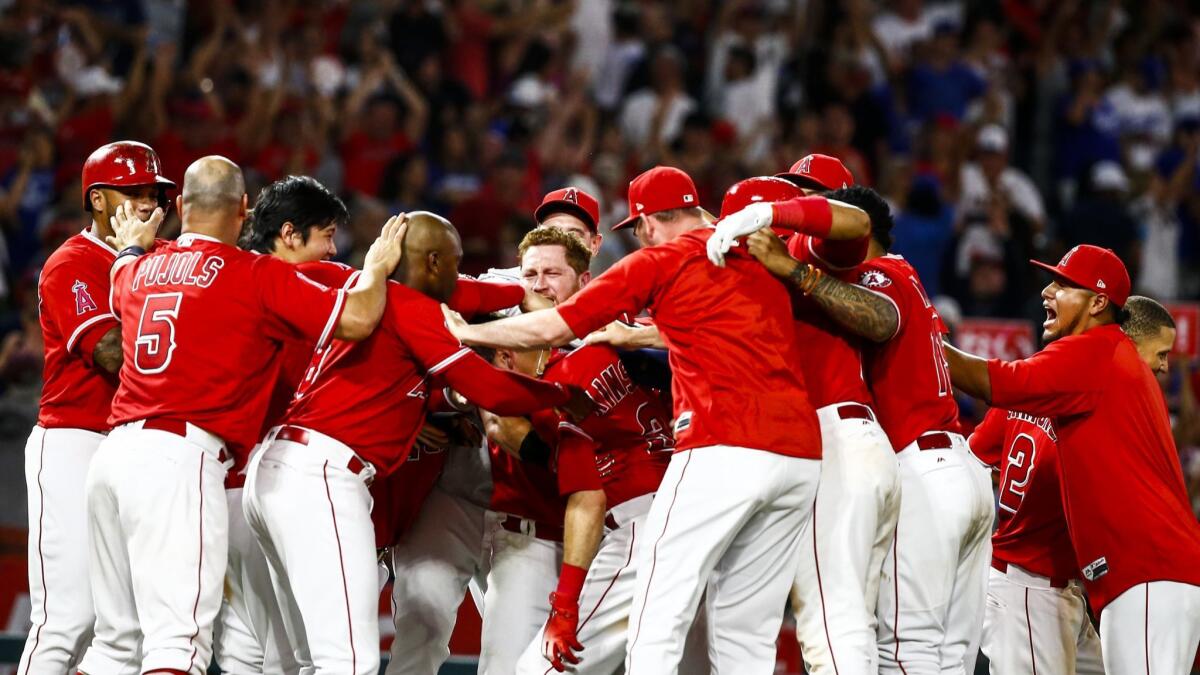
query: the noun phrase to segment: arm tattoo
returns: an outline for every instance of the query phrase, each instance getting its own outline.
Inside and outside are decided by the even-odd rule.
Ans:
[[[123,356],[121,340],[121,330],[119,326],[111,329],[103,335],[94,347],[92,357],[95,364],[107,372],[115,374],[119,372],[123,362]]]
[[[894,305],[885,298],[860,286],[847,283],[825,275],[819,281],[810,295],[830,317],[843,327],[854,333],[874,342],[884,342],[893,337],[898,328],[899,319]]]

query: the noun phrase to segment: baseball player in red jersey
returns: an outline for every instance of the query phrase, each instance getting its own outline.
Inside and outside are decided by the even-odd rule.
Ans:
[[[1112,251],[1084,244],[1071,249],[1056,266],[1034,263],[1050,271],[1054,280],[1041,292],[1047,316],[1042,337],[1050,344],[1029,359],[1012,362],[979,359],[952,348],[945,350],[954,385],[999,407],[1031,415],[1055,418],[1064,511],[1075,555],[1075,570],[1082,575],[1092,609],[1100,614],[1100,632],[1104,669],[1108,674],[1188,672],[1200,640],[1200,548],[1200,527],[1190,509],[1161,389],[1133,343],[1117,324],[1131,287],[1125,267]]]
[[[113,234],[109,221],[118,205],[130,200],[137,218],[148,220],[156,207],[167,205],[166,190],[175,186],[161,174],[160,161],[153,149],[141,143],[122,141],[99,147],[85,162],[82,175],[84,209],[92,215],[91,226],[70,238],[50,255],[42,269],[38,288],[40,319],[45,349],[44,380],[37,423],[27,442],[25,459],[29,520],[28,565],[32,623],[17,673],[46,674],[68,672],[77,662],[91,636],[95,619],[85,555],[87,531],[84,497],[85,478],[92,458],[110,426],[108,419],[122,361],[120,326],[109,305],[109,271],[116,253],[106,241]]]
[[[895,453],[872,411],[873,400],[863,375],[860,340],[829,318],[813,299],[795,291],[792,301],[798,339],[804,346],[799,364],[821,423],[822,471],[813,517],[804,535],[795,587],[797,633],[807,669],[813,673],[875,673],[878,668],[875,613],[884,558],[891,547],[900,507],[898,464]],[[735,237],[760,225],[752,216],[757,209],[771,216],[773,202],[783,202],[804,195],[803,189],[783,178],[752,178],[736,184],[726,194],[716,235],[709,240],[710,250],[727,231]],[[849,241],[822,240],[801,234],[790,237],[787,248],[795,259],[831,273],[850,269],[862,262],[868,246],[869,233]],[[834,158],[811,155],[796,164],[797,179],[831,187],[851,181],[848,171]],[[851,187],[824,193],[827,198],[856,206],[873,215],[887,206],[866,188]]]
[[[89,561],[97,617],[95,636],[79,668],[89,675],[131,672],[204,673],[211,657],[212,625],[220,605],[227,555],[227,514],[223,485],[228,461],[227,446],[249,447],[259,431],[278,367],[277,354],[282,341],[308,337],[320,345],[332,337],[360,339],[371,333],[383,312],[384,281],[398,260],[401,219],[391,219],[366,257],[366,268],[349,291],[330,289],[299,276],[293,267],[274,258],[247,253],[233,246],[245,217],[247,202],[241,170],[224,157],[208,156],[193,163],[186,172],[182,194],[176,201],[183,223],[181,238],[146,251],[163,216],[160,209],[145,223],[132,217],[129,203],[116,209],[114,240],[123,247],[112,267],[111,303],[122,324],[124,362],[110,420],[115,427],[98,449],[88,475]]]
[[[246,465],[250,453],[240,448],[230,448],[235,461],[226,478],[229,528],[228,565],[226,573],[226,589],[214,628],[214,659],[224,672],[233,675],[295,672],[298,668],[286,637],[279,608],[272,587],[267,562],[244,517],[242,507]],[[248,250],[295,264],[326,260],[336,254],[334,239],[337,229],[348,221],[348,212],[340,199],[312,177],[289,176],[264,187],[257,197],[240,245]],[[280,354],[280,373],[274,385],[262,434],[276,423],[285,410],[310,361],[314,345],[309,339],[284,341]]]
[[[553,455],[560,492],[568,498],[564,520],[563,564],[557,588],[551,596],[551,617],[526,649],[517,666],[517,673],[541,674],[548,670],[547,659],[558,671],[571,662],[573,672],[610,673],[619,668],[625,653],[627,623],[637,569],[634,553],[642,541],[638,536],[675,444],[670,432],[670,415],[658,396],[633,383],[613,348],[591,344],[569,353],[557,351],[546,361],[544,351],[525,353],[504,351],[500,354],[524,373],[533,374],[544,368],[543,379],[581,387],[597,406],[596,412],[577,425],[568,420],[560,420]],[[558,241],[584,271],[590,255],[580,243],[568,235],[546,230],[541,238],[534,233],[525,241]],[[527,249],[521,260],[545,261],[551,254],[547,242]],[[571,650],[587,649],[581,661]]]
[[[457,282],[461,245],[451,223],[430,212],[409,213],[399,282],[388,283],[388,301],[380,329],[359,345],[336,341],[318,349],[282,424],[270,432],[259,455],[252,460],[247,476],[246,515],[268,559],[290,639],[303,672],[375,673],[379,667],[376,559],[368,487],[376,473],[386,477],[404,462],[426,415],[431,380],[437,377],[471,400],[509,414],[523,414],[549,406],[574,404],[578,399],[569,389],[494,369],[456,341],[438,320],[438,302],[450,300]],[[331,579],[343,592],[330,594],[324,584]],[[314,537],[323,537],[325,544],[313,550]]]
[[[445,456],[446,467],[411,530],[392,550],[394,619],[397,629],[387,670],[392,675],[434,675],[449,655],[448,645],[464,590],[469,588],[483,621],[479,672],[510,675],[526,645],[536,636],[545,619],[545,599],[554,588],[562,558],[562,524],[565,501],[559,497],[555,476],[547,468],[551,448],[539,433],[555,437],[557,420],[553,415],[534,415],[534,420],[549,420],[535,433],[532,422],[523,418],[501,418],[482,411],[491,439],[479,448],[453,447]],[[579,290],[590,278],[586,256],[578,255],[577,242],[563,239],[564,234],[576,236],[588,246],[598,246],[599,202],[582,190],[568,188],[548,193],[534,215],[543,226],[526,235],[518,249],[518,268],[491,271],[481,279],[509,279],[521,282],[528,292],[562,301]]]
[[[891,216],[885,202],[871,192],[860,192],[861,204],[871,215],[871,239],[866,262],[840,275],[858,284],[843,283],[810,264],[803,264],[786,254],[778,238],[763,228],[748,239],[750,251],[778,276],[783,276],[841,326],[866,339],[863,368],[875,402],[875,415],[898,453],[902,496],[894,543],[884,563],[877,613],[880,671],[905,673],[972,672],[982,621],[992,511],[988,477],[982,467],[970,457],[965,439],[957,432],[958,412],[939,347],[944,329],[915,272],[903,258],[885,253],[891,242]]]
[[[467,343],[524,349],[562,344],[603,327],[623,313],[636,314],[648,307],[671,354],[677,449],[646,521],[647,545],[643,550],[632,608],[625,670],[628,674],[677,672],[685,635],[706,587],[711,640],[709,651],[715,663],[737,663],[740,672],[773,672],[781,603],[793,579],[800,532],[809,515],[820,471],[819,426],[800,375],[790,366],[799,359],[787,292],[761,265],[737,251],[721,270],[706,261],[705,241],[712,234],[690,177],[677,169],[657,166],[634,179],[628,193],[630,217],[615,227],[631,227],[646,247],[630,255],[559,307],[472,327],[446,310],[450,328]],[[822,236],[867,227],[863,211],[810,196],[806,220],[807,229]]]

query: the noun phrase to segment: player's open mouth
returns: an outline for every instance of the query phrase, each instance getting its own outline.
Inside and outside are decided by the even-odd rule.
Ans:
[[[1046,312],[1047,317],[1042,326],[1047,329],[1051,328],[1057,317],[1057,313],[1055,309],[1051,307],[1045,302],[1043,306]]]

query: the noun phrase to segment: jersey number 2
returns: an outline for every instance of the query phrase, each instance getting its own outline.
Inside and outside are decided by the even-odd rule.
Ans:
[[[1036,446],[1033,438],[1027,434],[1021,433],[1016,436],[1009,450],[1004,473],[1001,480],[1001,489],[999,497],[999,507],[1011,513],[1016,513],[1024,499],[1027,487],[1032,474],[1036,450]]]
[[[175,347],[175,326],[183,293],[174,293],[151,294],[146,297],[139,322],[135,348],[135,368],[143,374],[154,374],[162,372],[170,363]]]

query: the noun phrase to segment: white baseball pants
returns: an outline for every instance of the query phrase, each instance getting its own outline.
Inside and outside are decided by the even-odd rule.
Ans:
[[[378,584],[373,527],[370,515],[372,501],[366,485],[374,475],[369,464],[358,474],[348,468],[355,455],[348,446],[324,434],[307,429],[307,444],[275,438],[274,429],[248,467],[244,507],[246,518],[265,555],[285,627],[301,675],[326,674],[346,675],[375,674],[379,667]]]
[[[893,540],[900,507],[900,485],[898,461],[886,435],[867,408],[859,404],[835,404],[818,409],[823,451],[821,475],[812,519],[802,535],[799,569],[793,589],[796,602],[796,630],[808,672],[817,675],[872,675],[879,670],[875,614],[883,563]],[[866,419],[847,416],[853,413],[871,415]]]
[[[47,429],[35,425],[28,439],[25,451],[25,474],[27,487],[29,528],[28,563],[31,626],[17,672],[29,675],[60,675],[76,665],[91,637],[95,618],[88,572],[85,484],[90,463],[105,434],[80,429]]]
[[[980,643],[991,549],[990,535],[994,509],[989,472],[969,453],[966,441],[960,434],[948,434],[952,448],[920,450],[915,442],[898,453],[902,492],[900,514],[893,546],[884,564],[878,609],[880,672],[901,675],[972,674]]]
[[[540,629],[548,613],[548,595],[555,589],[562,556],[561,544],[506,530],[499,525],[503,515],[477,506],[434,487],[411,530],[392,549],[393,575],[393,616],[397,630],[391,648],[387,675],[434,675],[449,656],[449,641],[463,596],[469,585],[483,620],[479,669],[481,675],[512,675],[522,651]]]
[[[1020,675],[1055,674],[1102,675],[1104,670],[1101,658],[1100,639],[1091,623],[1081,588],[1076,581],[1064,588],[1053,588],[1050,579],[1010,564],[1005,572],[990,568],[982,643],[983,653],[988,657],[991,675]]]
[[[644,545],[645,519],[654,496],[648,494],[612,508],[609,513],[619,526],[605,532],[598,551],[589,568],[579,597],[579,623],[576,636],[585,651],[578,653],[582,662],[570,668],[571,672],[581,675],[610,675],[619,669],[625,659],[630,608],[640,559],[634,553]],[[555,672],[541,652],[544,623],[522,654],[516,669],[517,675],[544,675]],[[543,608],[543,614],[548,616],[548,608]]]
[[[810,517],[821,470],[821,461],[788,457],[759,450],[728,446],[712,446],[678,452],[673,456],[646,521],[646,546],[642,551],[632,606],[625,671],[629,675],[677,673],[684,643],[701,597],[705,596],[710,641],[709,650],[713,672],[747,674],[774,673],[776,644],[782,619],[781,609],[796,573],[801,530]]]
[[[243,511],[244,489],[226,489],[229,517],[229,542],[226,590],[214,628],[214,659],[227,675],[279,675],[297,672],[299,668],[287,638],[280,609],[272,584],[269,567],[264,554],[247,521]]]
[[[197,675],[205,673],[212,655],[212,626],[220,605],[227,558],[227,510],[223,484],[227,467],[222,460],[223,442],[214,435],[187,423],[186,436],[142,427],[141,421],[115,428],[100,445],[89,471],[86,490],[88,508],[90,577],[96,613],[95,636],[78,669],[89,675],[113,675],[166,669]]]
[[[1155,581],[1135,585],[1121,594],[1103,609],[1100,616],[1100,631],[1104,668],[1108,675],[1183,675],[1190,672],[1200,639],[1200,586],[1168,581]]]

